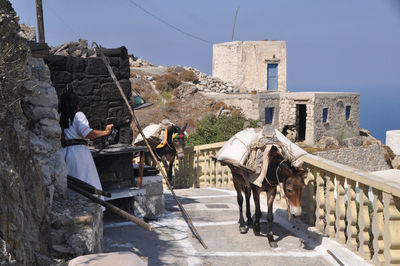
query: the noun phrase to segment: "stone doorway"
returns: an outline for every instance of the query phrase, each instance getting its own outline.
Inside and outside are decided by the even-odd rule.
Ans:
[[[305,140],[306,132],[306,122],[307,114],[306,109],[306,104],[296,104],[296,128],[298,133],[298,137],[297,141],[303,141]]]

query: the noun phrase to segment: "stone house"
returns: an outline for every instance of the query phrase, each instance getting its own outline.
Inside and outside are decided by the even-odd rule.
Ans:
[[[247,117],[264,121],[265,123],[281,130],[288,128],[296,128],[296,141],[303,141],[307,144],[313,145],[324,136],[334,137],[340,141],[357,141],[359,137],[359,93],[331,92],[288,92],[286,85],[286,41],[258,41],[244,42],[237,41],[213,45],[213,76],[240,88],[241,93],[229,94],[215,94],[209,95],[230,105],[240,107]]]

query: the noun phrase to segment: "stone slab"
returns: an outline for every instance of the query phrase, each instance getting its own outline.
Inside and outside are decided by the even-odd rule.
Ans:
[[[101,253],[82,256],[72,259],[68,264],[68,266],[83,266],[81,265],[90,266],[107,266],[111,265],[116,266],[145,266],[148,264],[142,260],[139,256],[131,252],[125,252],[121,252]]]

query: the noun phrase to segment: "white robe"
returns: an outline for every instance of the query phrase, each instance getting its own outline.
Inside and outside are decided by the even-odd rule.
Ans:
[[[62,152],[66,163],[67,174],[71,176],[79,179],[101,190],[102,188],[99,177],[93,158],[87,145],[73,145],[62,148]],[[66,140],[75,139],[85,139],[88,134],[94,129],[89,128],[89,123],[86,117],[83,112],[77,112],[74,118],[72,125],[70,124],[69,128],[64,129],[65,137]]]

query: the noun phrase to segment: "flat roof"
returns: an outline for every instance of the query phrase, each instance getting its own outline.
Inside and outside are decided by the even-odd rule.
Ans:
[[[335,97],[339,96],[346,97],[352,96],[352,97],[356,96],[360,96],[360,93],[356,92],[285,92],[285,95],[283,96],[286,96],[294,98],[301,98],[305,99],[317,97]]]

